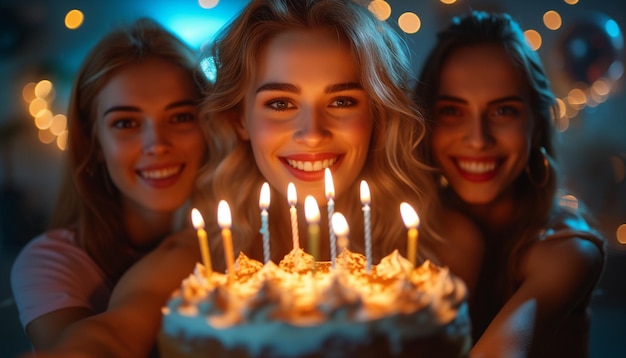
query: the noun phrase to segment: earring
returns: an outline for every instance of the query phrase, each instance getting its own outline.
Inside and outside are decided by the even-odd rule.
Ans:
[[[539,175],[540,179],[535,178],[532,172],[531,165],[530,167],[531,161],[530,158],[525,169],[527,175],[530,182],[534,187],[539,188],[543,188],[547,185],[550,178],[550,166],[547,153],[544,147],[542,145],[539,149],[540,154],[542,158],[543,168],[543,173]]]
[[[448,187],[449,185],[449,183],[447,179],[444,175],[441,175],[439,178],[439,187],[443,189]]]

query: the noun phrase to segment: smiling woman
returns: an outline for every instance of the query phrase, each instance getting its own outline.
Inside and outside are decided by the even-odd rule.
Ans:
[[[589,226],[584,210],[559,205],[561,189],[556,166],[554,139],[556,134],[553,122],[556,101],[538,55],[529,47],[519,26],[508,14],[494,14],[476,11],[455,19],[440,35],[424,66],[416,92],[430,116],[432,159],[449,185],[441,188],[445,205],[464,211],[477,222],[485,237],[485,254],[474,303],[470,308],[475,343],[471,355],[491,357],[538,356],[588,357],[589,302],[604,265],[604,242],[600,234]]]
[[[250,142],[259,170],[270,184],[286,198],[288,182],[292,182],[300,189],[298,201],[302,203],[306,195],[313,194],[317,202],[325,202],[324,180],[324,168],[328,167],[332,171],[336,191],[340,193],[348,192],[355,182],[360,171],[355,169],[363,166],[367,156],[373,125],[369,110],[367,95],[359,83],[358,74],[352,61],[349,47],[335,41],[331,31],[326,30],[317,32],[292,32],[278,35],[261,49],[258,65],[260,69],[247,90],[242,121],[239,130],[241,137]]]
[[[186,203],[191,196],[196,175],[205,157],[206,144],[199,126],[197,105],[204,85],[200,76],[196,76],[196,56],[184,43],[150,19],[140,19],[129,26],[111,32],[95,45],[84,61],[75,81],[68,113],[69,129],[67,160],[63,181],[50,230],[33,239],[19,254],[12,268],[11,282],[22,323],[36,350],[45,349],[54,345],[68,326],[77,321],[105,310],[113,287],[126,269],[158,244],[168,234],[185,226],[180,215],[186,213]]]
[[[406,233],[399,211],[401,202],[412,204],[422,218],[420,256],[448,266],[472,288],[477,269],[473,264],[481,254],[472,226],[460,216],[440,210],[433,180],[423,162],[425,123],[410,96],[411,73],[408,49],[395,31],[356,2],[329,0],[301,2],[274,0],[252,1],[246,9],[218,34],[210,55],[216,62],[216,82],[203,107],[208,123],[210,156],[206,171],[200,174],[199,183],[210,191],[201,202],[206,217],[214,217],[218,199],[228,201],[233,209],[233,238],[236,250],[258,260],[262,259],[262,241],[258,239],[259,215],[250,215],[250,208],[258,208],[256,195],[245,196],[241,192],[258,193],[264,181],[271,186],[272,206],[268,209],[272,259],[277,263],[295,246],[308,247],[307,223],[303,215],[298,216],[299,242],[292,244],[287,190],[291,182],[297,189],[297,212],[303,212],[304,198],[311,195],[325,212],[327,207],[324,177],[324,169],[330,169],[334,183],[334,210],[343,213],[351,227],[350,250],[364,253],[364,221],[359,192],[359,182],[366,179],[371,191],[372,261],[377,262],[395,249],[406,252]],[[329,260],[332,254],[328,215],[321,215],[320,260]],[[212,252],[221,253],[222,242],[214,240]],[[223,257],[216,255],[212,261],[219,267],[223,267]],[[210,228],[209,237],[219,237],[219,228]]]

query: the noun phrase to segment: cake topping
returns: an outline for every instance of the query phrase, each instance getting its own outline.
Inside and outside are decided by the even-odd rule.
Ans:
[[[245,322],[264,320],[277,320],[296,325],[310,325],[339,317],[349,317],[354,321],[364,321],[411,312],[428,307],[436,312],[433,316],[443,322],[455,318],[458,303],[466,294],[465,287],[457,280],[451,279],[448,268],[440,268],[427,261],[416,268],[396,250],[373,266],[370,274],[366,270],[366,257],[346,250],[336,257],[336,268],[332,268],[330,262],[316,262],[313,270],[314,259],[300,248],[293,250],[277,265],[270,261],[265,265],[240,253],[234,266],[230,283],[224,274],[214,272],[207,278],[203,265],[198,264],[193,273],[181,284],[178,312],[184,315],[204,314],[215,327],[227,327]]]

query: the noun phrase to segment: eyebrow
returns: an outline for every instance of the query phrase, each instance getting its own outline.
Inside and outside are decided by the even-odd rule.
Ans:
[[[103,117],[112,112],[141,112],[140,108],[135,106],[123,105],[115,106],[111,107],[104,111],[102,115]],[[165,109],[168,110],[180,107],[189,106],[197,106],[198,102],[194,100],[183,100],[171,103],[166,106]]]
[[[506,102],[514,101],[519,102],[523,102],[523,100],[520,96],[515,95],[499,98],[495,100],[489,101],[488,104],[491,105]],[[436,98],[435,101],[445,100],[448,101],[459,103],[467,103],[467,101],[461,98],[456,97],[447,95],[441,95]]]
[[[295,93],[300,93],[300,88],[292,84],[285,83],[269,82],[271,83],[266,83],[257,88],[256,93],[259,93],[263,91],[281,91]],[[331,93],[348,90],[357,89],[362,89],[362,87],[359,83],[355,82],[348,82],[344,83],[333,84],[328,86],[324,89],[325,93]]]

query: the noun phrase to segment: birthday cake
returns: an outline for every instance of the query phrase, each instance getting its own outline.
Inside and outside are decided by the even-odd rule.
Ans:
[[[277,265],[272,262],[264,264],[240,254],[230,275],[213,272],[208,275],[201,263],[172,295],[163,309],[162,329],[159,335],[159,349],[162,357],[347,357],[352,355],[362,357],[467,357],[471,344],[470,324],[467,306],[465,285],[446,268],[438,267],[427,260],[416,268],[395,251],[367,270],[365,256],[345,251],[337,256],[334,267],[330,262],[314,262],[313,257],[299,249],[295,249]]]

